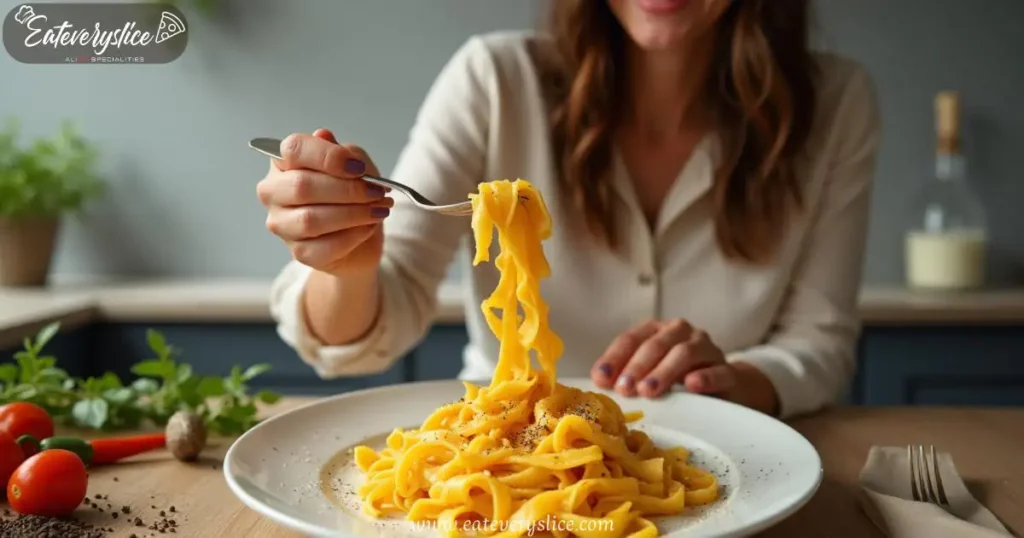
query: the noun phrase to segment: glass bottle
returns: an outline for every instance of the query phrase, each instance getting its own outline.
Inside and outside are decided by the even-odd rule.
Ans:
[[[987,220],[985,210],[979,198],[967,182],[967,160],[961,149],[960,136],[961,101],[958,92],[940,92],[935,99],[937,146],[934,180],[928,182],[913,214],[916,222],[905,237],[906,284],[912,289],[939,290],[967,290],[984,286],[987,243]]]

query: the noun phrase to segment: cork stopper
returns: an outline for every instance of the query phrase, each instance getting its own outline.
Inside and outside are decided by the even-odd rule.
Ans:
[[[935,99],[936,121],[936,126],[938,141],[938,152],[946,154],[957,153],[961,147],[959,137],[961,113],[961,98],[959,93],[954,91],[944,91],[937,94]]]

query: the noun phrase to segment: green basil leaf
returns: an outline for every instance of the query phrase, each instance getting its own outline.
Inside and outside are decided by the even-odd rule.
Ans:
[[[62,384],[62,388],[66,391],[71,391],[75,389],[77,383],[75,379],[69,378],[64,380]]]
[[[248,381],[270,370],[272,365],[266,364],[256,364],[246,369],[242,376],[242,380]]]
[[[11,363],[4,363],[0,365],[0,381],[6,383],[10,383],[14,382],[17,378],[18,374],[18,367]]]
[[[51,383],[56,384],[61,383],[68,378],[68,374],[63,369],[52,367],[41,369],[37,376],[37,380],[42,383]]]
[[[34,385],[21,384],[23,385],[18,385],[12,389],[11,394],[12,400],[28,400],[38,396],[38,390]]]
[[[102,428],[107,421],[109,412],[109,403],[101,398],[91,398],[76,402],[72,409],[72,416],[79,425],[96,429]]]
[[[45,356],[36,358],[37,362],[38,368],[42,369],[53,368],[56,364],[56,358],[52,356]]]
[[[117,405],[123,405],[129,403],[136,397],[136,393],[132,389],[123,387],[106,389],[103,393],[103,398],[108,402]]]
[[[135,380],[130,386],[138,393],[144,395],[148,395],[156,392],[159,388],[159,383],[151,378],[142,377]]]
[[[263,403],[270,404],[276,403],[281,399],[281,395],[270,391],[259,391],[255,396],[256,399]]]
[[[238,366],[233,367],[229,378],[225,382],[225,388],[227,392],[237,398],[245,398],[246,396],[247,389],[241,368]]]
[[[238,434],[243,432],[243,425],[237,421],[225,416],[221,415],[213,419],[209,425],[211,430],[220,434],[228,436]]]
[[[192,366],[186,363],[182,363],[177,365],[176,377],[177,382],[182,383],[192,377],[193,371]]]
[[[37,335],[34,349],[37,351],[41,350],[58,332],[60,327],[60,322],[55,322],[44,327]]]
[[[107,371],[99,380],[98,388],[101,391],[114,388],[119,388],[123,386],[123,384],[118,376],[112,372]]]
[[[174,365],[168,362],[157,360],[148,360],[135,364],[131,369],[132,373],[141,376],[145,376],[156,377],[165,379],[170,378],[175,374]]]
[[[251,418],[255,416],[257,412],[256,406],[250,403],[245,405],[237,405],[226,410],[224,414],[233,419],[239,421],[243,421]]]
[[[20,370],[19,381],[22,383],[27,383],[34,379],[37,371],[34,354],[25,351],[15,353],[14,356]]]
[[[163,335],[159,332],[153,329],[147,329],[147,341],[151,350],[161,357],[169,356],[167,342],[166,341]]]
[[[110,416],[109,421],[110,426],[121,429],[132,429],[137,428],[145,417],[143,410],[133,406],[127,406],[119,409],[118,413]]]
[[[199,377],[188,377],[178,385],[178,393],[179,397],[187,408],[191,409],[197,407],[204,402],[205,398],[200,395],[198,389],[200,382]]]
[[[205,398],[220,396],[225,394],[224,380],[217,377],[203,377],[200,382],[197,389],[199,395]]]

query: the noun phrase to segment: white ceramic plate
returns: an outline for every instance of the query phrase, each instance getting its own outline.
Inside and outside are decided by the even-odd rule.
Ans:
[[[359,512],[359,499],[354,493],[363,477],[351,461],[343,461],[329,488],[337,503],[333,505],[319,485],[320,470],[339,452],[360,444],[382,445],[384,437],[396,427],[418,427],[434,408],[461,398],[465,390],[459,381],[448,380],[397,385],[349,393],[318,401],[267,420],[240,437],[229,449],[223,469],[230,488],[245,504],[282,525],[312,536],[383,538],[438,536],[436,532],[398,520],[375,521]],[[682,516],[656,520],[662,535],[683,534],[688,538],[717,538],[749,536],[788,517],[811,498],[822,478],[820,455],[806,439],[784,423],[732,403],[679,391],[659,400],[627,399],[603,390],[626,410],[642,410],[646,418],[632,426],[643,429],[660,446],[684,446],[691,450],[694,463],[715,473],[722,486],[722,498],[710,506],[689,508]],[[597,391],[588,379],[567,379],[562,384]]]

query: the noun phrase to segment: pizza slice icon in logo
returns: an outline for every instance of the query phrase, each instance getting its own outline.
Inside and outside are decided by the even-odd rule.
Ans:
[[[161,43],[186,31],[185,24],[174,14],[166,11],[161,14],[160,23],[156,34],[155,43]]]

